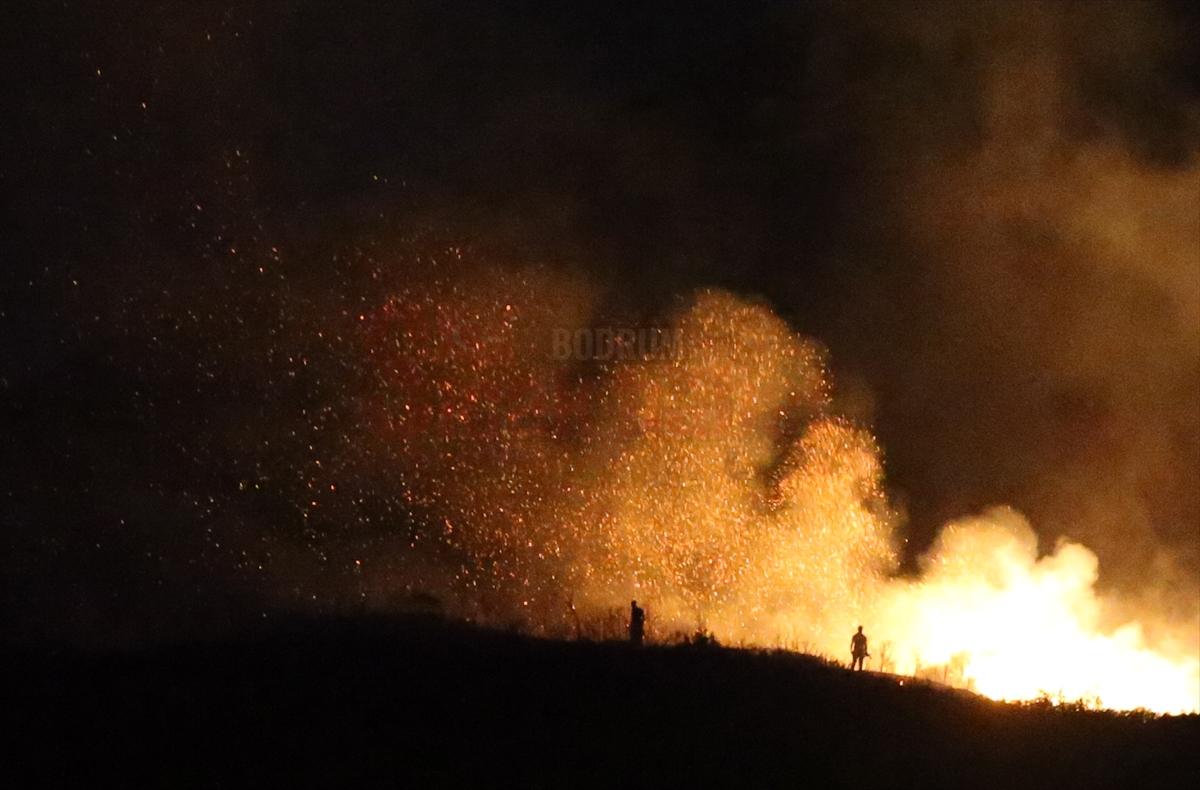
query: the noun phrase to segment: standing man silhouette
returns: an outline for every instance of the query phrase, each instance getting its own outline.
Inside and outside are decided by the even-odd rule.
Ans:
[[[645,611],[637,605],[637,600],[631,601],[631,612],[629,624],[629,637],[632,644],[640,646],[643,643],[644,635]]]
[[[864,659],[869,656],[867,645],[868,645],[867,638],[863,632],[863,627],[859,625],[856,633],[852,636],[851,647],[852,658],[851,667],[852,671],[857,670],[862,671],[864,667]]]

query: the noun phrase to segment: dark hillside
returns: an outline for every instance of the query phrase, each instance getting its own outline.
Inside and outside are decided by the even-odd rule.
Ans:
[[[125,786],[352,785],[364,780],[394,786],[430,787],[448,785],[556,787],[695,786],[886,787],[1196,787],[1200,718],[1157,718],[998,704],[962,693],[870,675],[855,675],[802,655],[695,647],[632,649],[623,644],[551,642],[426,620],[376,620],[291,622],[245,638],[130,655],[10,655],[3,707],[16,750],[5,771],[55,785],[73,776],[93,784],[108,776]]]

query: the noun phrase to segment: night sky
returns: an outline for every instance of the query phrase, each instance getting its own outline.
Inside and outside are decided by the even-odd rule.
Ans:
[[[371,434],[391,390],[369,346],[380,338],[380,311],[408,284],[500,277],[529,264],[571,283],[583,279],[609,323],[654,324],[684,293],[715,286],[765,303],[828,353],[838,411],[874,432],[885,456],[887,493],[905,520],[903,558],[909,569],[945,520],[1006,503],[1028,515],[1046,549],[1066,535],[1098,552],[1104,585],[1152,598],[1166,588],[1189,615],[1200,593],[1200,17],[1186,3],[1022,5],[706,3],[151,3],[30,3],[2,45],[10,112],[0,131],[5,224],[0,294],[0,513],[4,615],[15,638],[135,641],[166,632],[202,633],[259,613],[280,599],[322,602],[355,593],[359,559],[419,577],[404,553],[440,527],[438,515],[405,497],[391,470],[406,461]]]

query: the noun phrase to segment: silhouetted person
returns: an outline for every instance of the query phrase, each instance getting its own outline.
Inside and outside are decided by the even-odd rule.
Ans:
[[[629,625],[629,637],[631,642],[635,645],[641,645],[644,638],[645,611],[637,605],[636,599],[631,602],[631,613]]]
[[[864,669],[864,659],[869,656],[867,645],[868,645],[867,638],[863,632],[863,627],[859,625],[856,633],[852,636],[851,647],[852,658],[851,669],[860,671]]]

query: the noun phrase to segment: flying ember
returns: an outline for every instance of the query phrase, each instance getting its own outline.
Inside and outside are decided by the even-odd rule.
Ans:
[[[1193,712],[1200,708],[1200,655],[1186,639],[1170,640],[1165,618],[1142,612],[1143,621],[1113,623],[1108,603],[1097,594],[1098,560],[1085,546],[1065,541],[1043,556],[1028,522],[1012,509],[998,508],[947,525],[913,577],[899,574],[900,518],[884,490],[883,454],[866,428],[837,415],[821,347],[796,333],[767,307],[712,289],[681,301],[666,321],[674,343],[669,354],[597,354],[593,360],[553,353],[553,340],[596,321],[596,296],[571,276],[532,268],[513,272],[491,270],[408,285],[366,318],[368,350],[384,385],[367,442],[385,455],[415,512],[437,515],[440,551],[457,567],[449,596],[464,613],[479,619],[510,622],[514,617],[543,634],[577,632],[636,597],[654,613],[652,638],[703,628],[723,641],[765,646],[792,645],[841,659],[853,624],[870,623],[874,669],[950,682],[997,699],[1024,700],[1047,697],[1118,709]]]

